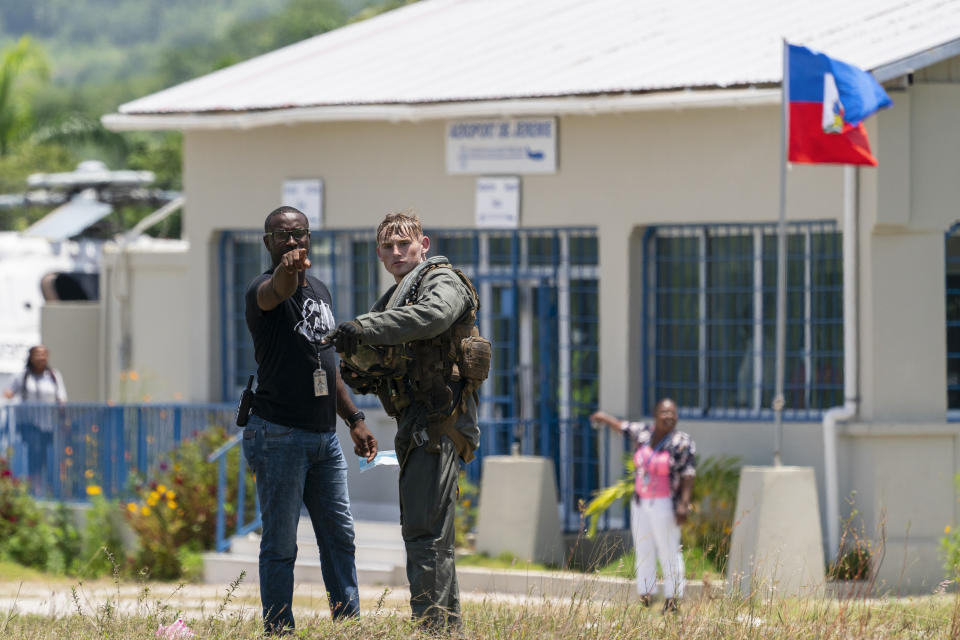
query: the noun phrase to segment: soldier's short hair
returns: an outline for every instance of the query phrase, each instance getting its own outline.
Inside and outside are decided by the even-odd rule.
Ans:
[[[423,238],[423,232],[420,220],[417,215],[410,210],[404,210],[404,211],[388,213],[378,227],[376,236],[378,245],[386,238],[394,236],[407,237],[417,240]]]

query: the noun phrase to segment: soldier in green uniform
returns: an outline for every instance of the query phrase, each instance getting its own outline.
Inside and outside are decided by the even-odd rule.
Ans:
[[[480,338],[474,325],[479,302],[474,286],[442,256],[427,258],[430,243],[416,215],[405,213],[389,213],[377,229],[377,255],[396,282],[375,304],[372,311],[339,325],[333,341],[342,358],[344,380],[359,392],[377,393],[387,412],[397,419],[398,429],[394,442],[401,467],[399,486],[402,534],[405,543],[413,618],[434,630],[459,629],[461,613],[454,558],[454,518],[458,489],[459,459],[469,462],[479,444],[476,390],[489,368],[490,342]]]

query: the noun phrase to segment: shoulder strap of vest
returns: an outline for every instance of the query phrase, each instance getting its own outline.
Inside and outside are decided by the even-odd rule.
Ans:
[[[452,270],[458,277],[470,293],[474,313],[480,310],[480,300],[479,295],[471,281],[460,269],[454,267],[449,263],[437,263],[428,266],[421,270],[416,280],[411,286],[404,305],[409,305],[415,303],[421,283],[428,273],[440,268],[446,268]]]

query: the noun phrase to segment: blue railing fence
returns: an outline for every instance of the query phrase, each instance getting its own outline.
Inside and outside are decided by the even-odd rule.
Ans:
[[[182,440],[212,426],[228,426],[232,424],[234,407],[221,404],[124,404],[68,403],[63,406],[27,403],[0,406],[0,450],[8,457],[12,474],[27,481],[31,494],[37,498],[68,501],[88,500],[88,487],[97,487],[105,498],[122,498],[128,495],[128,479],[133,470],[145,475],[161,456],[176,448]]]
[[[253,496],[249,498],[246,493],[246,483],[247,467],[245,457],[241,452],[238,458],[236,508],[234,512],[236,516],[236,524],[233,531],[228,534],[226,521],[228,473],[227,462],[229,452],[240,445],[242,441],[242,433],[237,433],[207,457],[208,462],[217,463],[217,506],[216,529],[216,551],[221,552],[227,551],[230,546],[229,537],[247,534],[261,526],[260,507],[257,492],[253,491]],[[254,513],[250,521],[246,521],[247,505],[248,499],[253,501]]]

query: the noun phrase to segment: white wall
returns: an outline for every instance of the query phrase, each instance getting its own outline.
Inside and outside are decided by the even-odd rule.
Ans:
[[[103,333],[107,337],[102,372],[106,397],[101,399],[119,402],[179,402],[199,399],[189,388],[190,372],[198,366],[206,366],[208,355],[190,352],[188,338],[194,322],[193,310],[197,303],[186,295],[190,282],[207,278],[189,273],[187,244],[180,241],[161,241],[144,238],[139,242],[123,248],[112,242],[105,247],[101,284],[102,304],[105,310]]]

